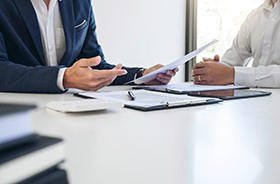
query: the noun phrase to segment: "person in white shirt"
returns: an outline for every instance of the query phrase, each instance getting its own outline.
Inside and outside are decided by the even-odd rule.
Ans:
[[[242,85],[250,87],[261,87],[280,88],[280,11],[280,3],[276,0],[265,0],[261,6],[250,13],[245,21],[242,25],[239,32],[235,38],[230,49],[228,49],[220,60],[219,55],[215,55],[213,59],[209,58],[203,58],[203,61],[196,64],[192,71],[192,78],[195,84],[208,85],[225,85],[229,84]],[[253,60],[252,67],[246,67],[247,62],[251,57]]]

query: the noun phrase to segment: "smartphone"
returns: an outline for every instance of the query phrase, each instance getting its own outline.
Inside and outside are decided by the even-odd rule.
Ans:
[[[246,98],[255,97],[266,96],[271,95],[271,92],[262,91],[246,89],[232,89],[230,90],[220,90],[210,91],[192,92],[191,92],[187,94],[191,96],[208,97],[212,97],[219,98],[225,100],[235,99]]]

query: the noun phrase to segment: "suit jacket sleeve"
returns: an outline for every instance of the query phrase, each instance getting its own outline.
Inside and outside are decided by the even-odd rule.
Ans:
[[[0,92],[26,92],[49,93],[59,93],[64,92],[57,87],[57,78],[59,67],[39,66],[34,67],[32,66],[26,66],[22,64],[17,64],[9,60],[6,50],[5,40],[3,36],[2,32],[0,32],[0,76],[1,80],[0,85]],[[24,60],[24,58],[21,59]]]

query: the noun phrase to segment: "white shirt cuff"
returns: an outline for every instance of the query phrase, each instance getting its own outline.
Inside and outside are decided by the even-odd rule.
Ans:
[[[63,85],[63,80],[64,74],[67,68],[63,68],[59,69],[57,80],[57,84],[58,88],[64,91],[65,91],[65,89]]]
[[[255,81],[255,68],[253,67],[234,67],[235,71],[235,85],[239,85],[243,86],[254,87],[256,86]]]

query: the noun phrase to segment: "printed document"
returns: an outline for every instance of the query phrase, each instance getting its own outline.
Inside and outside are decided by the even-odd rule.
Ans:
[[[172,70],[180,66],[189,61],[195,57],[204,50],[214,44],[218,42],[218,40],[214,40],[209,43],[196,50],[173,62],[164,66],[163,67],[156,70],[146,75],[129,82],[125,83],[127,84],[131,83],[140,84],[151,81],[151,80],[155,79],[157,74],[160,73],[164,73],[168,70]]]
[[[95,98],[101,99],[114,100],[124,103],[126,107],[128,107],[143,110],[153,110],[153,108],[160,109],[168,108],[172,107],[189,106],[197,104],[205,104],[209,102],[209,100],[212,100],[212,102],[221,102],[215,98],[194,97],[186,95],[178,95],[163,93],[156,92],[145,90],[131,90],[129,91],[125,90],[123,91],[98,92],[82,92],[78,94],[79,96]],[[131,97],[130,97],[128,92],[133,93],[135,99],[131,101]]]

